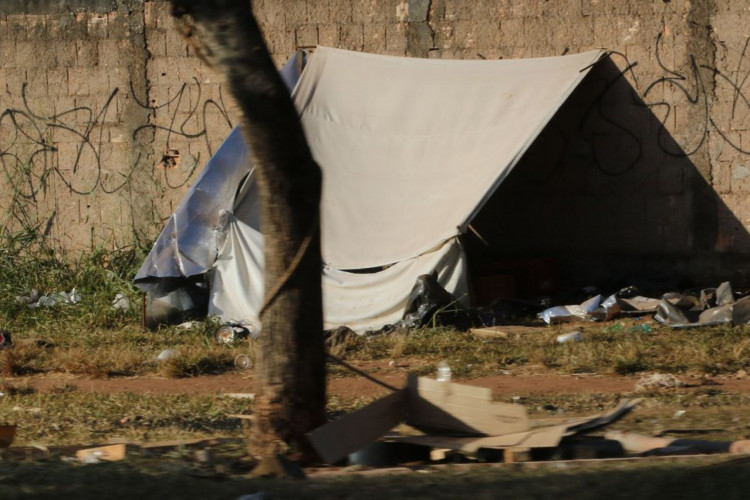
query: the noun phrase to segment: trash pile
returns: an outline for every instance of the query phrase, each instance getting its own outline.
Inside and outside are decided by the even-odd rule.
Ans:
[[[57,305],[75,305],[81,302],[82,299],[80,293],[74,288],[69,292],[54,292],[47,294],[41,294],[37,289],[32,289],[28,296],[16,296],[16,302],[21,305],[26,305],[30,308],[47,307],[53,307]]]
[[[464,459],[470,461],[519,462],[524,461],[630,457],[656,455],[716,453],[750,453],[750,441],[721,442],[644,436],[620,431],[611,431],[597,437],[591,434],[620,420],[635,408],[640,399],[622,401],[617,407],[600,415],[585,417],[530,420],[524,405],[493,402],[490,389],[452,383],[414,375],[409,378],[406,386],[358,410],[326,424],[310,433],[310,442],[324,462],[334,465],[354,464],[373,467],[385,467],[406,463]],[[403,422],[419,433],[408,435],[388,433]]]
[[[750,295],[737,299],[729,282],[725,282],[714,288],[707,288],[695,293],[666,293],[660,298],[653,298],[637,295],[637,290],[633,287],[629,287],[604,299],[602,295],[597,295],[577,305],[555,306],[541,312],[537,316],[549,325],[573,321],[607,321],[624,316],[639,316],[653,314],[653,318],[658,322],[673,328],[690,328],[725,324],[734,325],[750,324]]]

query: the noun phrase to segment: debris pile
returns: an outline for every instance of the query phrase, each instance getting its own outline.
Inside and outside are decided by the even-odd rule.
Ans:
[[[604,299],[602,295],[597,295],[577,305],[555,306],[540,312],[537,316],[549,325],[573,321],[587,320],[592,321],[607,321],[624,316],[639,316],[652,314],[655,321],[674,328],[687,328],[725,324],[741,325],[750,323],[750,295],[737,300],[729,282],[725,282],[715,288],[708,288],[695,292],[678,293],[674,292],[665,293],[660,299],[636,295],[637,291],[634,287],[628,287]]]
[[[26,305],[30,308],[47,307],[53,307],[60,304],[65,305],[74,305],[80,303],[82,299],[80,293],[74,288],[69,292],[54,292],[47,294],[41,294],[37,289],[32,289],[28,296],[16,296],[16,302],[22,305]]]
[[[329,464],[335,464],[347,458],[355,463],[363,463],[363,457],[375,456],[362,465],[384,464],[383,454],[398,450],[414,459],[418,452],[405,444],[421,446],[425,456],[430,456],[429,450],[441,452],[449,451],[486,459],[498,454],[506,460],[517,460],[524,456],[531,458],[550,457],[553,451],[572,444],[581,445],[578,441],[591,432],[615,422],[630,412],[639,400],[623,402],[610,412],[597,416],[559,420],[555,422],[530,420],[524,405],[493,402],[490,389],[439,381],[424,377],[410,376],[405,388],[394,392],[353,413],[344,416],[317,429],[310,434],[310,441],[322,459]],[[382,441],[376,441],[402,422],[423,433],[407,436],[388,436]]]
[[[609,431],[602,435],[593,435],[597,431],[617,422],[633,410],[641,399],[625,400],[613,409],[600,415],[585,417],[530,420],[524,405],[493,402],[490,389],[439,381],[411,375],[406,386],[358,410],[326,424],[310,433],[310,442],[324,462],[334,465],[353,464],[372,467],[385,467],[408,463],[427,463],[446,460],[493,461],[515,462],[545,460],[588,459],[716,453],[750,454],[750,440],[716,441],[647,436],[621,431]],[[654,376],[650,383],[662,386],[680,383],[677,379]],[[400,424],[406,424],[414,430],[414,434],[390,432]]]

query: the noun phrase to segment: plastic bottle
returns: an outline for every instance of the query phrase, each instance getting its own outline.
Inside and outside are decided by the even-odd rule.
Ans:
[[[243,370],[249,369],[253,367],[252,361],[248,355],[244,354],[240,354],[235,357],[234,364],[236,368]]]
[[[451,382],[451,369],[447,362],[443,360],[438,363],[437,368],[437,375],[436,380],[442,382]]]
[[[580,331],[574,331],[559,335],[555,338],[558,343],[573,342],[578,342],[583,340],[583,333]]]

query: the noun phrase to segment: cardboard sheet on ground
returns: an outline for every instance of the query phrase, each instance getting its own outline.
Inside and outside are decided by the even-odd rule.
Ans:
[[[489,389],[412,376],[408,380],[406,388],[378,400],[363,408],[324,425],[310,433],[309,440],[322,459],[328,463],[335,463],[368,445],[402,422],[422,430],[433,432],[425,435],[392,437],[388,440],[408,442],[438,448],[446,448],[472,453],[482,448],[507,448],[511,447],[544,448],[557,446],[564,437],[588,432],[610,424],[628,414],[640,400],[625,401],[612,410],[599,416],[575,418],[553,425],[534,426],[527,416],[526,409],[521,405],[493,402]]]
[[[498,436],[480,437],[464,437],[429,435],[395,437],[393,440],[438,448],[450,449],[468,453],[474,453],[483,448],[506,448],[510,447],[543,448],[556,447],[565,435],[567,429],[567,425],[557,425],[534,430]]]
[[[345,415],[334,421],[320,427],[310,433],[309,439],[321,458],[326,462],[332,464],[346,457],[351,453],[363,448],[380,437],[403,421],[405,409],[404,403],[405,397],[405,391],[398,391],[376,401],[355,412]]]
[[[415,428],[430,433],[458,433],[472,435],[494,435],[509,434],[529,430],[529,422],[526,409],[523,405],[492,402],[491,389],[437,381],[431,378],[410,376],[407,383],[406,394],[406,423]]]

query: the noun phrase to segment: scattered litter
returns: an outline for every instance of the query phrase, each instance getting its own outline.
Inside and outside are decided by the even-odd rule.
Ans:
[[[624,333],[628,334],[633,333],[649,333],[653,332],[653,328],[647,323],[640,324],[634,325],[626,329]]]
[[[573,321],[608,321],[621,317],[635,317],[640,321],[645,314],[654,314],[653,319],[659,323],[674,328],[690,328],[721,325],[739,325],[750,324],[750,295],[738,299],[729,282],[724,282],[715,288],[706,288],[699,292],[668,292],[657,298],[637,295],[637,287],[628,287],[602,300],[602,295],[596,295],[578,305],[551,306],[536,315],[547,324],[555,324]],[[652,327],[646,323],[625,328],[624,324],[619,322],[605,328],[603,333],[649,333],[653,331]]]
[[[600,304],[601,300],[601,295],[597,295],[585,301],[579,305],[558,306],[547,309],[539,314],[538,317],[548,324],[554,324],[583,319],[591,319],[591,315],[596,311]]]
[[[234,362],[234,366],[239,369],[244,370],[250,369],[253,367],[253,363],[249,356],[245,354],[240,354],[235,357]]]
[[[127,456],[128,452],[132,451],[136,448],[131,445],[121,443],[93,448],[89,448],[78,450],[76,453],[76,457],[81,463],[89,464],[98,463],[104,461],[117,461],[124,460]]]
[[[730,282],[723,282],[717,287],[716,292],[716,306],[722,306],[730,304],[735,302],[734,294],[731,286]]]
[[[162,362],[176,358],[180,355],[179,350],[175,349],[165,349],[159,353],[156,359]]]
[[[225,393],[221,395],[232,399],[245,399],[252,400],[256,397],[254,393]]]
[[[469,316],[454,296],[443,287],[438,281],[436,275],[428,274],[419,276],[409,295],[403,316],[396,326],[403,328],[418,328],[432,324],[445,326],[452,325],[456,326],[460,329],[466,329],[471,323]]]
[[[682,387],[686,385],[673,374],[665,374],[657,373],[655,374],[648,375],[639,379],[635,386],[635,391],[645,391],[657,389]]]
[[[608,326],[603,329],[603,333],[617,333],[623,331],[624,327],[623,323],[619,322],[612,325]]]
[[[443,360],[438,363],[437,368],[436,380],[440,382],[451,382],[451,369],[447,362]]]
[[[224,324],[217,329],[214,335],[216,342],[220,344],[230,344],[237,340],[246,339],[251,336],[251,332],[246,328],[240,325],[234,324]]]
[[[674,413],[673,418],[679,418],[685,415],[686,411],[684,410],[679,410]]]
[[[113,301],[112,307],[117,310],[125,311],[129,311],[132,307],[131,302],[129,298],[126,294],[122,293],[117,293]]]
[[[80,293],[74,288],[69,292],[55,292],[48,294],[40,295],[37,289],[33,289],[29,296],[16,296],[16,302],[22,305],[26,305],[30,308],[45,307],[52,307],[59,304],[64,305],[74,305],[80,303],[82,299]]]
[[[159,281],[149,288],[146,294],[145,322],[147,327],[154,330],[162,325],[167,326],[180,324],[192,319],[205,317],[208,309],[208,289],[201,283],[195,283],[182,279],[173,278]]]
[[[580,329],[556,336],[556,342],[558,343],[575,342],[579,342],[583,340],[583,333]]]
[[[242,495],[235,500],[268,500],[270,497],[263,491],[262,491],[252,494],[248,494]]]
[[[200,321],[187,321],[177,325],[177,329],[178,328],[185,330],[190,330],[195,328],[202,324],[201,323]]]
[[[750,295],[735,301],[735,295],[729,282],[724,282],[715,289],[705,289],[701,291],[699,297],[669,293],[664,295],[658,307],[654,320],[674,328],[691,328],[726,324],[733,325],[741,325],[750,323]]]
[[[406,387],[310,432],[310,442],[322,459],[328,463],[334,463],[366,448],[371,450],[370,445],[402,422],[426,434],[415,436],[387,436],[385,442],[406,443],[444,450],[454,450],[461,453],[478,454],[485,453],[485,458],[498,454],[515,460],[528,459],[536,449],[556,448],[565,440],[590,432],[615,422],[631,411],[639,401],[625,401],[611,411],[599,416],[558,420],[555,425],[540,421],[530,421],[524,405],[494,402],[490,389],[433,380],[429,378],[412,375],[408,379]],[[388,447],[390,453],[397,448]]]
[[[683,312],[677,307],[664,297],[659,305],[654,319],[659,322],[664,324],[677,326],[678,325],[685,325],[689,323],[689,321]]]

